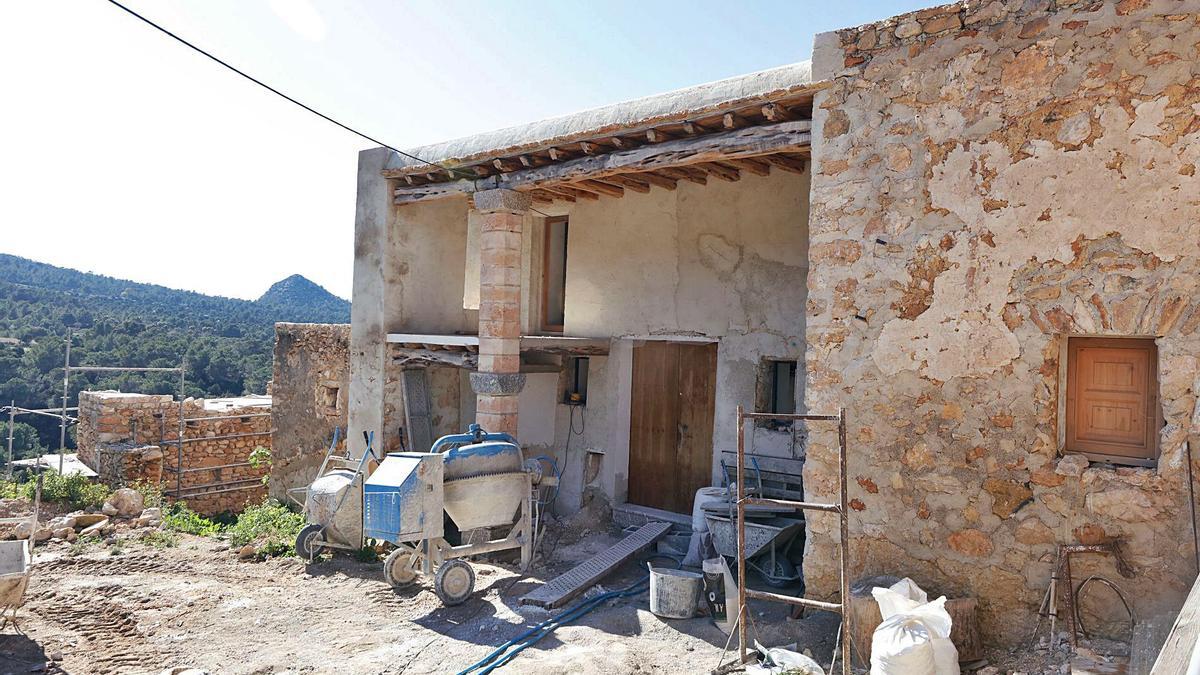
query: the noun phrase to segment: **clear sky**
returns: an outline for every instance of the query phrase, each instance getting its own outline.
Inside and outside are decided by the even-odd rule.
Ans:
[[[273,282],[298,272],[346,298],[350,298],[356,155],[371,144],[243,80],[101,0],[0,1],[0,252],[107,275],[231,297],[256,298]],[[560,0],[344,0],[126,0],[133,9],[308,104],[395,147],[412,147],[808,59],[814,33],[873,21],[936,3],[913,0],[821,1],[610,0],[589,2]]]

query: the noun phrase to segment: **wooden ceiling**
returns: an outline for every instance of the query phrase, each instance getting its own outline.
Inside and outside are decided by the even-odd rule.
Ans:
[[[799,174],[807,170],[812,91],[801,95],[720,111],[696,119],[665,121],[654,126],[621,129],[608,135],[536,148],[522,153],[445,167],[429,165],[384,171],[384,176],[395,180],[395,203],[402,204],[502,187],[528,192],[536,202],[595,200],[606,197],[621,197],[628,191],[646,193],[655,187],[673,191],[681,180],[705,185],[709,180],[738,181],[743,174],[768,175],[773,168]]]

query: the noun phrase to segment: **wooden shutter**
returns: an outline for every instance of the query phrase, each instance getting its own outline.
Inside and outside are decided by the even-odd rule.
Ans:
[[[1066,450],[1094,455],[1097,459],[1144,465],[1153,464],[1157,457],[1157,439],[1159,428],[1157,369],[1157,351],[1153,340],[1113,338],[1069,338],[1066,413]]]

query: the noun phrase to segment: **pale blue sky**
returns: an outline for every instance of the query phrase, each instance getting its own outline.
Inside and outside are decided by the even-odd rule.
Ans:
[[[0,63],[5,63],[0,110],[0,251],[108,275],[234,297],[254,298],[277,279],[299,272],[346,298],[350,297],[356,153],[371,144],[267,93],[149,28],[103,0],[0,1]],[[814,33],[865,23],[935,3],[910,0],[751,2],[620,0],[601,2],[532,1],[326,2],[312,0],[127,0],[135,10],[323,112],[397,147],[412,147],[808,59]]]

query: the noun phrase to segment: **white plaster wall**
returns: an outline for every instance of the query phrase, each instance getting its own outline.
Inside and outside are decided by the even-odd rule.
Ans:
[[[388,281],[386,299],[386,325],[389,332],[452,334],[460,332],[474,333],[477,329],[477,311],[463,309],[467,252],[467,221],[469,205],[465,199],[449,199],[394,207],[396,215],[389,243],[394,274]]]

